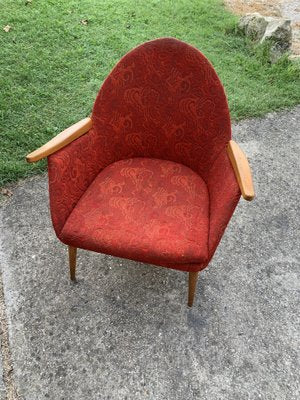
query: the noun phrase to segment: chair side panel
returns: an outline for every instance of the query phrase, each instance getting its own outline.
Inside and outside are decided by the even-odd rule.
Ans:
[[[99,136],[92,127],[89,132],[74,141],[62,149],[54,153],[48,157],[48,166],[49,188],[51,217],[56,234],[59,237],[61,231],[67,219],[80,198],[97,175],[101,169],[101,149]]]

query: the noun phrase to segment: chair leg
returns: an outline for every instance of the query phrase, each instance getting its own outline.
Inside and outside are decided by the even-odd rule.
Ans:
[[[188,306],[191,307],[192,307],[194,299],[195,291],[196,289],[198,276],[199,272],[189,272],[189,285],[188,302]]]
[[[76,261],[77,249],[76,247],[68,246],[69,259],[70,273],[70,279],[73,281],[77,280],[76,279],[75,275],[76,271]]]

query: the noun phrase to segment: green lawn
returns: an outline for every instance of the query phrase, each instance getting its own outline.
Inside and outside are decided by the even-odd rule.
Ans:
[[[226,12],[220,0],[142,0],[136,1],[80,0],[0,0],[0,186],[11,181],[44,170],[45,162],[30,165],[25,163],[24,156],[66,127],[89,114],[96,95],[104,78],[120,57],[137,44],[160,36],[173,36],[195,45],[211,60],[225,86],[233,119],[237,119],[264,114],[269,111],[292,106],[300,102],[299,68],[287,61],[271,66],[267,63],[261,51],[254,50],[245,38],[235,35],[234,30],[237,18]],[[7,24],[13,28],[8,32],[2,30]],[[88,24],[81,24],[81,20],[88,20]]]

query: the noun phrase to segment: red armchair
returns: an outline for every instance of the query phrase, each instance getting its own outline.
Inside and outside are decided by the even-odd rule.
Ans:
[[[103,83],[94,105],[92,115],[67,129],[40,148],[27,156],[27,161],[33,162],[48,156],[49,187],[51,216],[57,237],[68,246],[71,279],[75,281],[76,249],[80,248],[189,272],[189,287],[188,306],[192,305],[199,271],[205,268],[211,259],[239,200],[241,192],[245,200],[253,200],[254,192],[250,169],[246,158],[236,143],[231,140],[231,127],[228,106],[222,85],[212,66],[199,50],[174,38],[161,38],[143,44],[132,50],[121,59]]]

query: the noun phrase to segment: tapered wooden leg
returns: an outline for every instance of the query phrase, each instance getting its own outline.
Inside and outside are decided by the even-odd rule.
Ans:
[[[75,272],[76,274],[76,261],[77,249],[76,247],[68,246],[69,259],[70,273],[70,279],[73,281],[77,280],[76,279]]]
[[[189,272],[189,285],[188,302],[188,306],[191,307],[192,307],[194,299],[195,291],[196,289],[198,276],[199,272]]]

